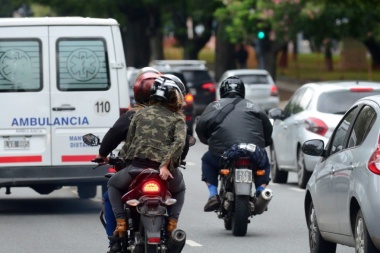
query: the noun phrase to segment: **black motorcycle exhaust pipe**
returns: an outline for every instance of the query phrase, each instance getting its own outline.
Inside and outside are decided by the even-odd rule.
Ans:
[[[255,215],[262,214],[267,208],[267,207],[273,196],[273,192],[269,189],[265,188],[261,193],[254,204],[254,208],[253,215]]]
[[[186,234],[184,230],[180,229],[175,229],[171,234],[168,241],[168,248],[170,253],[180,253],[184,247],[186,242]]]

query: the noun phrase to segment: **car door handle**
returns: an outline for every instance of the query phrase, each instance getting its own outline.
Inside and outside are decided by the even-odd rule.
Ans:
[[[55,111],[74,111],[75,109],[75,107],[53,107],[52,110]]]
[[[298,121],[293,121],[295,122],[292,124],[297,125],[300,123]]]

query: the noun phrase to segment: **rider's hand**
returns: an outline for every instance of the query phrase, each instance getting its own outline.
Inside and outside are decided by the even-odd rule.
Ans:
[[[104,162],[102,163],[98,163],[101,164],[108,164],[109,160],[107,156],[105,156],[97,155],[96,159],[103,159]]]
[[[173,177],[168,168],[167,165],[163,165],[160,169],[160,175],[161,179],[166,180],[170,177],[170,178],[174,178]]]

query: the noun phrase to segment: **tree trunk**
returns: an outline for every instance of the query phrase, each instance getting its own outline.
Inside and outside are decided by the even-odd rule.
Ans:
[[[281,52],[279,62],[279,66],[282,68],[287,68],[288,66],[288,47],[286,43],[281,49]]]
[[[226,36],[225,29],[225,25],[220,23],[219,23],[217,27],[216,36],[215,60],[215,65],[214,70],[215,68],[215,79],[218,81],[222,74],[227,70],[236,68],[235,61],[235,45],[230,43],[227,38]]]
[[[380,68],[380,48],[379,43],[378,43],[372,38],[369,39],[363,42],[367,48],[371,55],[372,62],[372,66],[373,70],[379,70]]]
[[[129,21],[127,27],[126,32],[124,38],[124,46],[126,63],[128,67],[142,68],[149,64],[151,52],[150,47],[150,41],[148,35],[147,37],[146,28],[147,26],[145,20],[132,20],[134,21]]]

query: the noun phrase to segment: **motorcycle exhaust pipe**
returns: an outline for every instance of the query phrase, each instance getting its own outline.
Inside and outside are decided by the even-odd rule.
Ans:
[[[186,234],[184,230],[180,229],[175,229],[171,234],[168,241],[168,248],[170,253],[180,253],[184,247],[184,246],[186,242]]]
[[[254,204],[254,210],[252,214],[255,215],[262,214],[267,208],[267,207],[273,196],[273,191],[267,188],[261,192],[261,193]]]

